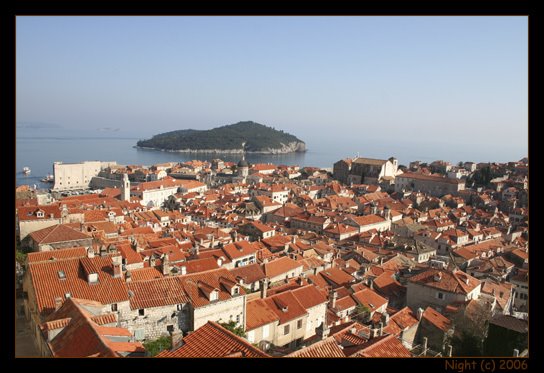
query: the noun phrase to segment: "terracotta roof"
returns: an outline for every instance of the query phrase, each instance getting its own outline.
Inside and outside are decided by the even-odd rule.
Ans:
[[[423,175],[425,174],[417,173],[413,173],[407,172],[409,173],[405,173],[395,176],[398,178],[414,179],[417,180],[430,181],[446,183],[451,184],[457,184],[464,183],[457,179],[447,178],[439,176]]]
[[[233,297],[229,291],[228,292],[221,283],[221,278],[224,278],[233,282],[237,282],[232,274],[225,268],[216,269],[182,276],[175,276],[182,282],[184,291],[188,296],[194,308],[205,306],[211,303],[207,296],[203,291],[203,286],[219,290],[218,298],[220,301],[230,299]],[[245,294],[244,288],[240,288],[240,295]]]
[[[419,322],[416,316],[412,310],[408,307],[404,307],[404,308],[400,310],[390,317],[390,322],[393,321],[402,331],[415,325]]]
[[[196,259],[178,263],[176,266],[180,267],[185,266],[188,274],[197,273],[214,269],[220,268],[217,263],[217,260],[211,257],[210,258]]]
[[[328,282],[333,284],[335,287],[344,286],[349,284],[355,280],[354,277],[339,269],[332,267],[334,268],[329,268],[318,273],[322,277]]]
[[[356,223],[360,226],[364,226],[369,225],[385,222],[385,220],[383,217],[373,214],[369,215],[361,216],[355,216],[351,215],[348,219],[349,219]]]
[[[106,327],[98,325],[91,316],[81,305],[85,300],[69,298],[55,314],[69,315],[70,322],[64,326],[63,330],[48,344],[54,357],[115,357],[124,356],[126,353],[137,352],[143,355],[145,350],[142,344],[138,342],[129,342],[132,335],[127,329],[114,327]],[[45,323],[51,326],[53,321]],[[115,343],[113,339],[121,341]]]
[[[410,278],[409,281],[415,283],[450,292],[452,293],[467,294],[480,285],[480,281],[477,279],[461,271],[451,271],[435,269],[430,269]]]
[[[263,270],[267,277],[271,278],[287,273],[296,269],[297,268],[302,267],[302,264],[298,263],[294,260],[286,256],[284,256],[272,261],[263,264]]]
[[[430,306],[423,312],[422,319],[426,320],[436,327],[446,333],[450,328],[452,322],[447,318],[431,307]]]
[[[338,345],[334,337],[329,337],[324,340],[319,342],[318,342],[287,355],[285,357],[311,358],[330,357],[332,358],[337,357],[345,357],[342,349]]]
[[[291,291],[291,292],[299,302],[305,309],[308,309],[324,303],[328,303],[328,299],[318,290],[316,286],[312,285],[307,285],[296,289]]]
[[[527,320],[518,319],[512,316],[508,315],[496,315],[490,320],[490,324],[492,324],[511,330],[515,331],[519,333],[528,333],[528,324]]]
[[[172,277],[164,277],[156,279],[131,282],[127,284],[127,287],[130,292],[129,295],[130,308],[133,310],[138,309],[167,306],[165,305],[184,304],[189,303],[189,299],[185,292],[179,277],[176,276]]]
[[[51,219],[51,215],[53,215],[53,219],[61,219],[61,212],[60,208],[58,204],[54,204],[52,205],[45,205],[22,207],[17,208],[18,217],[20,221],[35,220],[44,220]],[[40,211],[44,213],[44,217],[39,219],[36,212]]]
[[[354,299],[350,296],[346,296],[336,300],[334,310],[338,312],[346,310],[352,308],[356,308],[357,304]]]
[[[164,276],[159,268],[155,267],[143,267],[145,268],[140,268],[132,269],[126,273],[130,272],[130,278],[134,281],[140,281],[151,280],[156,278],[160,278],[164,277]]]
[[[72,247],[74,248],[59,249],[51,251],[37,252],[27,253],[27,263],[33,263],[47,261],[59,260],[73,258],[82,258],[87,256],[87,249],[84,247]]]
[[[52,226],[30,233],[30,237],[39,244],[58,243],[58,242],[73,241],[92,238],[90,236],[84,233],[80,232],[61,224]]]
[[[306,310],[299,302],[294,296],[291,292],[283,292],[264,299],[267,305],[279,318],[280,324],[283,324],[296,318],[301,317],[307,314]]]
[[[128,292],[123,278],[113,278],[113,269],[111,256],[95,257],[90,260],[98,270],[98,282],[90,285],[83,273],[82,266],[80,258],[71,258],[69,259],[30,263],[27,268],[35,291],[38,310],[43,316],[55,310],[55,298],[66,299],[65,294],[70,293],[72,297],[99,301],[104,304],[108,304],[120,302],[128,300]],[[64,273],[64,278],[61,278],[60,273]]]
[[[354,163],[371,165],[380,166],[386,163],[388,161],[386,160],[379,159],[365,158],[360,158],[358,157],[352,160],[353,164]]]
[[[258,298],[247,302],[246,307],[246,330],[252,330],[267,324],[269,324],[279,320],[279,316],[273,311],[263,299]]]
[[[351,356],[370,357],[413,357],[409,350],[405,348],[401,341],[391,334],[387,336],[383,336],[372,339],[361,349],[356,353]]]
[[[126,264],[130,264],[141,263],[142,259],[139,253],[131,247],[131,244],[127,242],[128,243],[116,243],[115,245],[124,259],[126,259]]]
[[[250,284],[260,280],[264,279],[266,276],[262,269],[260,265],[256,263],[250,265],[238,267],[230,270],[231,274],[236,278],[241,277],[245,284]]]
[[[245,340],[222,327],[218,324],[209,320],[208,323],[204,325],[189,335],[183,338],[184,344],[178,349],[171,351],[164,351],[157,355],[157,357],[195,357],[218,358],[231,356],[238,353],[242,357],[267,357],[270,356],[255,347]]]
[[[351,295],[358,303],[366,306],[372,311],[374,311],[382,306],[388,302],[388,300],[382,297],[372,290],[370,289],[365,289],[358,291]]]
[[[251,255],[256,253],[258,248],[252,243],[245,241],[238,241],[224,246],[222,250],[231,260]]]

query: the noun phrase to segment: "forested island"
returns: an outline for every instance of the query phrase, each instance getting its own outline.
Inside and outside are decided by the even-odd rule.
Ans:
[[[191,129],[179,130],[158,134],[147,140],[141,140],[137,142],[137,147],[177,152],[194,152],[241,153],[245,151],[249,153],[278,154],[297,152],[306,152],[305,142],[292,135],[281,130],[251,121],[244,121],[207,130],[197,130]]]

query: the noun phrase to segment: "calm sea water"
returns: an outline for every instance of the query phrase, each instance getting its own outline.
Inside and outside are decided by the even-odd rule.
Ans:
[[[237,162],[241,155],[198,154],[176,153],[138,149],[134,148],[137,138],[96,138],[74,137],[70,138],[52,137],[33,138],[24,136],[16,139],[16,184],[36,184],[39,188],[49,188],[49,184],[40,183],[40,179],[53,172],[53,162],[58,161],[67,162],[79,162],[87,160],[116,161],[120,164],[150,165],[156,163],[172,161],[186,161],[194,159],[209,160],[216,158]],[[399,163],[407,165],[410,161],[417,160],[428,162],[439,159],[456,163],[461,160],[479,162],[496,161],[501,162],[518,160],[527,155],[527,150],[523,155],[514,149],[501,148],[499,153],[492,144],[483,144],[477,147],[465,147],[444,143],[397,144],[351,138],[340,140],[329,139],[324,135],[318,140],[312,141],[306,140],[308,151],[304,153],[297,153],[281,155],[268,155],[248,154],[247,158],[250,163],[268,163],[330,168],[339,159],[358,155],[366,157],[386,159],[392,156],[399,158]],[[23,166],[31,167],[32,172],[28,176],[21,173]]]

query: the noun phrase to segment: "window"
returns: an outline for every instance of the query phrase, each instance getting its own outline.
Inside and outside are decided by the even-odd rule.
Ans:
[[[180,311],[182,311],[183,307],[183,305],[182,304],[178,304],[177,306],[177,310]]]
[[[285,335],[289,334],[290,330],[290,325],[285,325],[284,328],[284,335]]]
[[[297,329],[301,329],[302,327],[302,319],[301,319],[297,321]]]
[[[144,316],[145,314],[145,309],[139,309],[138,312],[139,316]]]
[[[59,272],[58,270],[58,275],[59,279],[64,280],[66,279],[66,276],[64,271],[60,270]]]
[[[115,312],[118,311],[117,304],[115,303],[111,305],[111,311]]]
[[[167,325],[166,330],[167,328],[167,331],[171,333],[174,332],[174,326],[172,325]]]
[[[442,300],[446,298],[445,297],[444,293],[440,292],[437,292],[436,296],[437,298]]]
[[[240,321],[240,314],[239,314],[237,315],[236,316],[236,323],[238,323],[239,325]]]

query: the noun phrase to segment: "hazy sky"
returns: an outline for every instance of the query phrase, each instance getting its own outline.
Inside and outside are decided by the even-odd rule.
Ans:
[[[520,148],[520,155],[527,154],[528,110],[528,22],[526,17],[17,17],[17,123],[47,123],[69,129],[119,128],[118,134],[149,135],[169,130],[187,128],[204,129],[245,120],[252,120],[288,131],[303,139],[331,138],[335,137],[393,139],[397,142],[437,141],[455,146],[464,142],[496,144],[498,153],[502,146]]]

